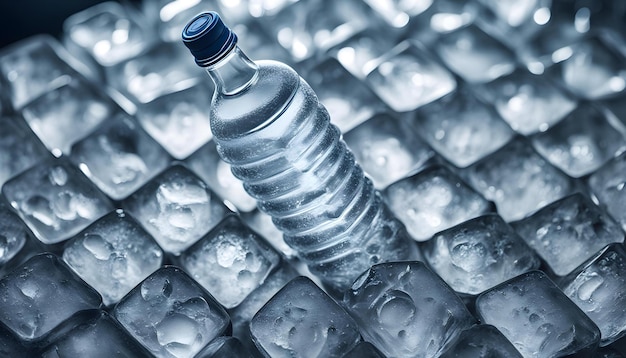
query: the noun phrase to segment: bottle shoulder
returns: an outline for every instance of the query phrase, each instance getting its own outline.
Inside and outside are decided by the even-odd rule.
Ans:
[[[297,72],[290,67],[282,63],[268,60],[254,62],[258,65],[258,71],[256,77],[246,89],[234,95],[226,95],[216,92],[213,97],[211,109],[211,124],[213,135],[217,138],[234,138],[255,130],[282,113],[289,104],[300,86],[301,79]]]

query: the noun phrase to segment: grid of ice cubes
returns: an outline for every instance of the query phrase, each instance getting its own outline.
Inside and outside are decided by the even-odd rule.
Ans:
[[[105,2],[68,17],[58,38],[38,34],[0,50],[0,357],[110,357],[116,354],[137,357],[472,357],[626,356],[625,280],[626,178],[626,6],[619,1],[373,0],[197,0],[146,0],[134,2]],[[365,272],[346,293],[327,289],[303,264],[219,156],[208,124],[212,84],[180,43],[180,30],[195,13],[215,9],[239,36],[240,47],[253,59],[277,59],[294,67],[316,91],[357,160],[420,249],[420,261],[378,264]]]

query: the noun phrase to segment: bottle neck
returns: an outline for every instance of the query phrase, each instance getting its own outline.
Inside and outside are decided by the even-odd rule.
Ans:
[[[238,93],[246,88],[256,79],[258,71],[258,66],[243,53],[237,45],[233,50],[221,60],[215,64],[206,68],[209,75],[215,84],[216,90],[225,95],[233,95]]]

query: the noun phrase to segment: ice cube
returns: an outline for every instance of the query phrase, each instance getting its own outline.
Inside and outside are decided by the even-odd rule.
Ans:
[[[2,189],[3,194],[40,241],[45,244],[55,244],[65,240],[76,234],[112,209],[111,203],[82,173],[65,159],[52,158],[35,166],[6,182]]]
[[[221,159],[218,153],[214,142],[210,141],[189,157],[185,161],[189,168],[195,172],[207,185],[223,199],[239,211],[248,212],[252,211],[256,209],[256,200],[247,194],[241,181],[234,176],[231,171],[230,166]]]
[[[76,326],[45,349],[42,354],[42,358],[88,357],[95,358],[128,357],[139,358],[148,358],[152,356],[146,351],[131,337],[130,337],[108,313],[104,311],[91,311],[84,314],[82,318],[82,322]]]
[[[414,121],[417,132],[438,152],[444,157],[458,167],[466,167],[501,147],[511,139],[514,133],[508,125],[504,122],[493,108],[481,102],[466,88],[460,88],[454,92],[434,102],[424,106],[416,111]]]
[[[374,28],[369,28],[359,32],[337,45],[327,51],[328,55],[333,57],[348,71],[357,78],[362,80],[375,68],[377,59],[392,49],[397,42],[395,34],[391,32],[382,32]]]
[[[366,76],[366,82],[390,108],[397,112],[408,112],[433,101],[453,91],[456,87],[456,80],[445,68],[438,64],[426,49],[418,43],[410,41],[403,41],[383,56],[378,59],[375,68]]]
[[[66,84],[44,94],[31,102],[23,108],[23,115],[32,129],[51,152],[57,156],[64,154],[68,155],[72,144],[89,134],[102,122],[120,112],[120,108],[109,98],[98,89],[93,87],[85,81],[73,79]]]
[[[528,135],[545,131],[559,121],[576,107],[576,102],[571,96],[557,87],[543,76],[539,76],[520,69],[513,73],[481,86],[475,93],[483,97],[489,102],[493,104],[502,117],[514,130],[523,135]]]
[[[529,217],[517,222],[513,223],[514,228],[527,243],[540,255],[555,274],[562,276],[567,274],[588,259],[605,246],[614,242],[623,242],[624,234],[617,223],[599,208],[588,198],[582,194],[576,193],[551,204],[543,208]]]
[[[569,175],[575,177],[583,176],[596,170],[616,154],[626,149],[626,128],[616,122],[612,123],[608,113],[601,109],[589,104],[582,104],[564,119],[545,132],[535,135],[532,139],[533,144],[537,151],[554,165]]]
[[[432,4],[434,0],[412,0],[408,1],[400,0],[386,0],[382,1],[378,0],[365,0],[365,2],[373,8],[386,22],[389,25],[396,28],[402,28],[406,26],[412,18],[417,16],[426,11]]]
[[[516,63],[515,56],[511,50],[487,34],[478,27],[474,25],[470,25],[446,34],[441,35],[434,45],[436,51],[445,64],[453,71],[469,83],[485,83],[510,73],[514,71]]]
[[[484,11],[479,16],[478,21],[485,31],[499,38],[499,40],[505,42],[512,48],[517,48],[520,44],[524,44],[530,37],[542,29],[550,21],[553,16],[553,11],[559,11],[552,8],[552,0],[524,0],[520,1],[516,0],[478,0],[483,6]]]
[[[420,15],[416,21],[412,21],[406,35],[423,43],[430,48],[437,42],[440,35],[451,32],[468,25],[474,22],[479,15],[479,11],[480,7],[474,2],[470,2],[457,0],[438,0],[433,2],[429,9]]]
[[[573,191],[574,185],[570,178],[554,167],[534,151],[531,145],[521,138],[515,138],[505,146],[468,168],[465,174],[470,184],[486,198],[495,202],[499,213],[506,221],[518,220],[524,217],[540,208],[569,194]]]
[[[423,166],[435,154],[428,145],[419,139],[417,132],[405,122],[385,113],[377,115],[361,124],[344,135],[345,142],[354,154],[357,161],[369,177],[373,180],[375,187],[382,189],[395,181],[404,177]]]
[[[209,115],[210,101],[212,89],[205,86],[197,85],[184,90],[161,96],[150,102],[138,106],[136,117],[145,130],[176,159],[184,159],[208,142],[212,137],[209,121]]]
[[[21,118],[17,118],[0,116],[0,154],[0,187],[9,179],[42,160],[48,156],[46,149],[31,131],[27,127]]]
[[[0,321],[22,340],[30,343],[42,339],[56,327],[75,313],[83,310],[99,308],[102,301],[98,293],[88,286],[79,278],[61,261],[54,254],[42,254],[34,257],[7,275],[0,279]]]
[[[517,349],[525,357],[560,357],[575,353],[583,353],[587,349],[594,349],[600,338],[600,332],[595,324],[541,271],[532,271],[516,277],[483,293],[477,298],[476,305],[477,312],[482,322],[495,326]]]
[[[165,251],[177,255],[194,243],[221,221],[230,211],[202,181],[193,173],[181,165],[174,165],[159,175],[123,202],[122,206],[135,217]]]
[[[344,294],[343,304],[358,323],[365,340],[372,343],[385,355],[396,357],[435,357],[442,353],[443,348],[463,330],[473,325],[475,320],[460,299],[442,279],[428,269],[421,261],[376,264],[362,274]]]
[[[495,327],[487,324],[478,324],[463,331],[458,337],[441,356],[441,358],[495,358],[499,357],[506,358],[522,358],[522,356],[508,339],[501,334]]]
[[[110,213],[93,224],[72,239],[66,244],[63,254],[63,260],[82,278],[101,294],[106,305],[110,305],[118,301],[139,283],[160,267],[163,259],[163,253],[147,232],[132,218],[121,210]]]
[[[399,220],[403,222],[411,236],[418,241],[426,241],[436,233],[470,219],[494,210],[493,204],[486,200],[450,170],[446,167],[437,165],[428,168],[410,177],[402,179],[386,188],[383,194],[390,209]]]
[[[0,356],[4,357],[19,358],[32,358],[36,354],[29,349],[23,346],[21,342],[7,329],[1,326],[0,327]]]
[[[431,240],[424,242],[421,247],[426,263],[450,285],[456,292],[473,295],[478,294],[496,285],[525,272],[539,268],[540,262],[534,252],[515,231],[498,216],[494,214],[473,219],[436,234]]]
[[[250,330],[256,345],[265,355],[275,357],[342,357],[344,353],[356,346],[360,339],[358,327],[351,317],[335,302],[309,279],[304,277],[299,277],[292,280],[283,288],[255,315],[250,324]]]
[[[224,19],[230,24],[231,28],[238,36],[238,46],[243,49],[248,57],[253,60],[262,60],[267,59],[276,60],[295,67],[291,57],[287,50],[278,44],[263,28],[260,23],[268,19],[264,17],[258,21],[241,22],[234,20],[223,11],[220,15],[224,15]],[[246,0],[250,9],[256,6],[262,6],[262,4],[276,5],[276,11],[279,11],[281,7],[295,0],[252,0],[254,1]],[[222,5],[222,9],[236,4],[229,0],[219,0]],[[238,4],[245,3],[243,1]]]
[[[71,158],[99,188],[112,198],[116,200],[123,199],[143,185],[154,175],[166,168],[170,160],[167,154],[129,115],[119,114],[103,123],[97,130],[73,146]]]
[[[255,289],[260,286],[280,261],[279,255],[266,244],[260,236],[248,227],[235,215],[227,217],[198,242],[186,250],[179,258],[180,265],[224,306],[229,309],[238,305]]]
[[[90,7],[67,18],[63,24],[65,36],[65,45],[76,53],[85,52],[90,56],[101,66],[111,66],[140,54],[150,44],[151,40],[144,32],[144,23],[137,21],[142,19],[132,10],[116,2],[110,1]]]
[[[193,358],[221,358],[244,357],[254,357],[247,348],[243,345],[241,341],[234,337],[227,336],[223,336],[215,339],[204,349]]]
[[[173,266],[166,266],[156,271],[124,297],[115,307],[113,315],[131,335],[156,357],[193,357],[205,346],[215,338],[225,332],[230,323],[228,315],[224,309],[204,290],[183,271]]]
[[[622,229],[626,231],[626,190],[623,189],[626,187],[626,152],[610,161],[600,169],[590,176],[588,182],[592,192],[599,202],[601,206],[605,208],[621,225]]]
[[[306,77],[307,81],[316,92],[321,102],[327,109],[330,115],[331,123],[335,124],[340,130],[343,133],[351,129],[370,118],[375,114],[384,110],[384,105],[376,95],[361,81],[357,79],[343,68],[335,59],[330,58],[315,66]]]

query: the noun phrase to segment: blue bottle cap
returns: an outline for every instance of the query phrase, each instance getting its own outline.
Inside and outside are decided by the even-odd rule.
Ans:
[[[200,66],[205,67],[211,66],[220,60],[234,48],[237,42],[237,36],[223,22],[217,13],[211,11],[202,13],[196,16],[187,24],[183,30],[182,35],[183,42],[195,58],[196,63]]]

